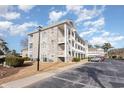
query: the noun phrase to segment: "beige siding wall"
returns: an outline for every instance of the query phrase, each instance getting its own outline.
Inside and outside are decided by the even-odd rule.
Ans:
[[[43,61],[43,57],[47,58],[47,61],[57,61],[58,59],[58,37],[60,37],[61,33],[58,28],[59,27],[53,27],[53,28],[45,30],[40,32],[40,57],[41,61]],[[38,42],[39,34],[38,33],[34,33],[32,39],[33,46],[32,51],[32,56],[35,60],[36,59],[38,55],[37,56],[38,52]]]
[[[27,57],[28,55],[28,50],[27,49],[23,49],[21,53],[22,58],[23,57]]]
[[[70,25],[66,23],[63,23],[63,24],[51,27],[40,32],[40,60],[42,61],[46,60],[47,61],[59,61],[61,60],[59,59],[64,60],[60,58],[66,58],[66,62],[67,61],[73,60],[71,59],[76,56],[75,55],[76,54],[78,53],[81,57],[82,53],[84,56],[86,51],[84,50],[79,49],[75,48],[75,44],[79,42],[75,40],[75,35],[76,35],[73,27],[70,23]],[[31,40],[32,40],[33,47],[32,49],[28,49],[29,53],[29,55],[32,54],[32,58],[35,59],[37,59],[38,49],[38,43],[39,33],[37,32],[32,34],[33,36]],[[85,45],[84,45],[80,43],[78,45],[81,47],[85,48]],[[74,42],[74,46],[72,46],[72,39]],[[74,55],[72,55],[72,50],[75,53],[73,53]],[[73,31],[74,35],[73,37],[72,33]],[[69,32],[70,30],[70,34],[69,36]],[[66,44],[66,47],[65,46]],[[66,52],[65,50],[66,49]]]
[[[38,33],[34,33],[32,39],[33,48],[32,49],[32,57],[35,59],[37,59],[38,53]]]

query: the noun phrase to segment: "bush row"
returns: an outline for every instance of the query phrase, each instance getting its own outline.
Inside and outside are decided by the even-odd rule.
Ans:
[[[20,57],[12,56],[7,56],[5,59],[6,65],[14,67],[22,66],[24,62],[24,59]]]
[[[24,61],[29,61],[31,59],[28,57],[23,57]]]
[[[5,61],[7,63],[4,63],[8,66],[16,67],[21,66],[23,65],[24,61],[27,61],[31,59],[27,57],[22,57],[24,58],[12,55],[8,55],[10,56],[6,56]]]
[[[122,56],[116,57],[118,56],[111,56],[113,57],[109,57],[109,58],[117,60],[124,60],[124,58]]]
[[[79,62],[80,60],[80,58],[73,58],[73,60],[71,61],[75,62]]]

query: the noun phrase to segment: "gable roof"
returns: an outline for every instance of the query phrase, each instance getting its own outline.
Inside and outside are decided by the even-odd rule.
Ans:
[[[42,31],[56,26],[59,25],[66,23],[70,23],[69,22],[74,26],[72,20],[67,20],[69,19],[62,21],[55,23],[52,24],[48,26],[44,27],[40,29]],[[32,32],[28,33],[28,35],[39,32],[37,31]]]

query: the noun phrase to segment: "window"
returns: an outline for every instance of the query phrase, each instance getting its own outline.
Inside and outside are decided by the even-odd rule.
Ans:
[[[32,54],[28,55],[31,57],[29,58],[32,58]]]
[[[72,41],[72,45],[74,48],[74,41]]]
[[[74,51],[72,51],[72,56],[74,56]]]
[[[51,40],[52,47],[54,48],[54,40]]]
[[[46,36],[46,32],[44,30],[42,33],[42,38],[45,38]]]
[[[68,34],[70,38],[70,29],[68,29]]]
[[[46,43],[44,41],[42,44],[41,42],[41,47],[44,48],[46,48]]]
[[[74,32],[72,32],[72,36],[74,37]]]
[[[30,37],[33,37],[33,34],[31,34]]]
[[[31,49],[33,46],[32,42],[31,44],[30,42],[29,48]]]
[[[69,54],[71,57],[71,52],[69,50]]]

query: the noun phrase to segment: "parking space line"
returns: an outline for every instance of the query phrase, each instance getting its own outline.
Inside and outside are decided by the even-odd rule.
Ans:
[[[68,79],[63,78],[55,76],[52,77],[55,78],[69,82],[76,84],[79,84],[84,86],[88,86],[90,85],[88,84],[81,83],[79,82],[75,82]],[[91,87],[95,87],[96,86],[91,86],[90,84]]]

